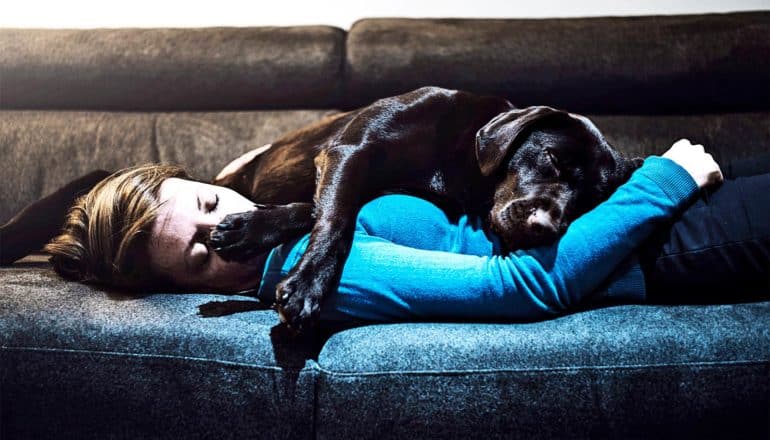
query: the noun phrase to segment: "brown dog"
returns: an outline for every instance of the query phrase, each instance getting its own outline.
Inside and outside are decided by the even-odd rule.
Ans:
[[[398,96],[382,99],[369,106],[330,117],[280,139],[231,174],[214,182],[234,189],[260,203],[281,205],[292,202],[315,202],[278,206],[262,206],[255,211],[228,216],[210,235],[210,243],[224,259],[247,259],[291,238],[313,226],[307,250],[296,267],[277,287],[277,304],[283,318],[298,332],[316,320],[322,297],[336,286],[351,244],[356,215],[363,203],[385,192],[407,192],[426,197],[450,211],[483,216],[509,249],[525,248],[554,241],[574,218],[602,201],[640,165],[641,159],[626,160],[608,144],[599,131],[587,118],[542,106],[516,109],[505,99],[434,87],[426,87]]]

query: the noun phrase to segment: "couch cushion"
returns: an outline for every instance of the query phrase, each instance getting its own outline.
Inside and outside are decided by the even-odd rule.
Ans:
[[[748,159],[770,152],[770,112],[757,112],[755,113],[743,113],[700,115],[637,115],[633,116],[627,115],[590,115],[591,119],[611,144],[628,155],[645,157],[654,154],[662,154],[676,141],[683,138],[702,144],[723,168],[728,168],[731,162],[743,159]],[[769,168],[762,172],[770,172]]]
[[[0,104],[1,108],[30,109],[169,110],[223,110],[269,108],[320,108],[338,106],[345,35],[343,30],[326,26],[291,27],[168,29],[102,29],[80,30],[30,29],[0,29]]]
[[[183,166],[195,177],[206,180],[215,176],[221,168],[244,152],[271,142],[286,132],[315,121],[323,116],[329,110],[298,110],[292,111],[217,112],[211,113],[184,112],[158,113],[47,111],[0,111],[0,156],[7,158],[0,162],[0,174],[4,179],[4,184],[13,191],[0,191],[0,224],[5,222],[24,206],[52,192],[67,182],[96,169],[115,170],[132,165],[149,162],[175,163]]]
[[[177,438],[222,436],[223,431],[234,438],[307,438],[311,436],[316,372],[315,362],[309,359],[316,345],[310,341],[292,341],[272,329],[278,322],[274,311],[259,311],[218,318],[203,318],[197,315],[197,305],[213,300],[223,300],[222,296],[203,294],[159,294],[133,298],[60,280],[48,266],[28,259],[0,271],[0,438],[56,438],[64,433],[71,438]]]
[[[319,356],[317,432],[319,438],[518,438],[609,438],[710,437],[722,432],[732,437],[767,437],[767,409],[770,405],[770,302],[732,305],[686,306],[624,306],[599,309],[542,322],[525,324],[412,323],[369,326],[345,331],[330,337]]]
[[[361,105],[375,98],[399,93],[424,85],[435,85],[505,96],[518,106],[546,104],[583,113],[676,113],[766,110],[770,108],[770,11],[684,16],[615,17],[610,18],[497,20],[477,19],[369,19],[356,22],[349,31],[346,58],[346,94],[349,106]]]

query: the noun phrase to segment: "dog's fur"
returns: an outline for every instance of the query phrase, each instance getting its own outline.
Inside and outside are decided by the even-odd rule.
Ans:
[[[257,210],[228,216],[210,235],[210,243],[224,259],[247,259],[312,229],[309,244],[300,262],[277,287],[277,306],[282,316],[294,330],[303,330],[317,318],[323,296],[336,286],[351,244],[356,214],[363,203],[385,192],[407,192],[428,198],[449,212],[483,216],[509,249],[524,248],[554,241],[576,217],[602,201],[638,167],[642,160],[622,157],[587,118],[543,106],[516,109],[505,99],[427,86],[399,96],[382,99],[366,107],[329,117],[278,139],[271,147],[212,183],[232,188],[260,204]],[[75,191],[81,192],[96,183],[86,179],[80,187],[59,190],[55,199],[28,212],[51,211],[59,221]],[[10,254],[15,257],[43,246],[37,240],[25,241],[22,233]],[[1,238],[6,230],[26,221],[19,215],[0,229]]]

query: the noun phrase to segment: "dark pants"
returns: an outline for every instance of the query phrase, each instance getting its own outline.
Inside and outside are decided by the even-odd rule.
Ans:
[[[770,154],[724,165],[725,182],[718,188],[704,192],[696,202],[670,224],[652,237],[641,249],[640,256],[647,286],[647,299],[654,303],[702,303],[748,301],[770,298]]]

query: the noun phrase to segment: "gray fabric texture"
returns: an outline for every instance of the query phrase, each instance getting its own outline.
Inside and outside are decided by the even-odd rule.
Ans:
[[[345,32],[340,29],[324,26],[293,27],[166,29],[108,29],[86,30],[30,29],[0,29],[0,107],[20,109],[155,110],[218,110],[299,108],[336,106],[341,85]]]
[[[334,334],[317,354],[317,344],[287,340],[275,332],[276,316],[270,311],[259,311],[212,319],[196,317],[197,305],[210,300],[234,299],[208,294],[160,294],[133,298],[59,280],[40,258],[30,258],[0,271],[0,386],[1,434],[10,438],[60,438],[63,432],[78,438],[131,437],[170,438],[181,435],[277,438],[383,438],[495,438],[580,437],[699,437],[718,431],[753,437],[766,431],[764,410],[770,403],[770,303],[677,307],[620,306],[584,312],[542,322],[515,325],[475,323],[407,323],[359,327]],[[43,413],[47,424],[33,422]]]
[[[0,416],[0,438],[110,438],[177,438],[189,435],[246,438],[258,434],[267,438],[308,438],[312,432],[315,381],[317,372],[314,360],[308,360],[315,349],[313,340],[304,344],[272,329],[279,323],[274,311],[259,311],[209,319],[198,316],[197,306],[209,301],[237,298],[203,294],[160,294],[145,296],[128,296],[60,280],[46,263],[24,261],[11,268],[0,269]]]
[[[651,114],[764,110],[770,109],[770,84],[767,79],[770,62],[770,11],[744,13],[683,16],[610,17],[603,18],[523,20],[431,19],[366,19],[355,23],[349,31],[346,58],[346,94],[348,107],[359,106],[377,97],[397,94],[427,84],[504,96],[517,106],[548,105],[585,113]]]
[[[770,302],[716,306],[624,306],[593,310],[548,321],[521,325],[425,323],[368,326],[337,333],[328,340],[318,358],[319,368],[317,438],[478,438],[481,432],[485,438],[705,438],[723,432],[742,439],[767,433],[767,410],[770,406]]]

